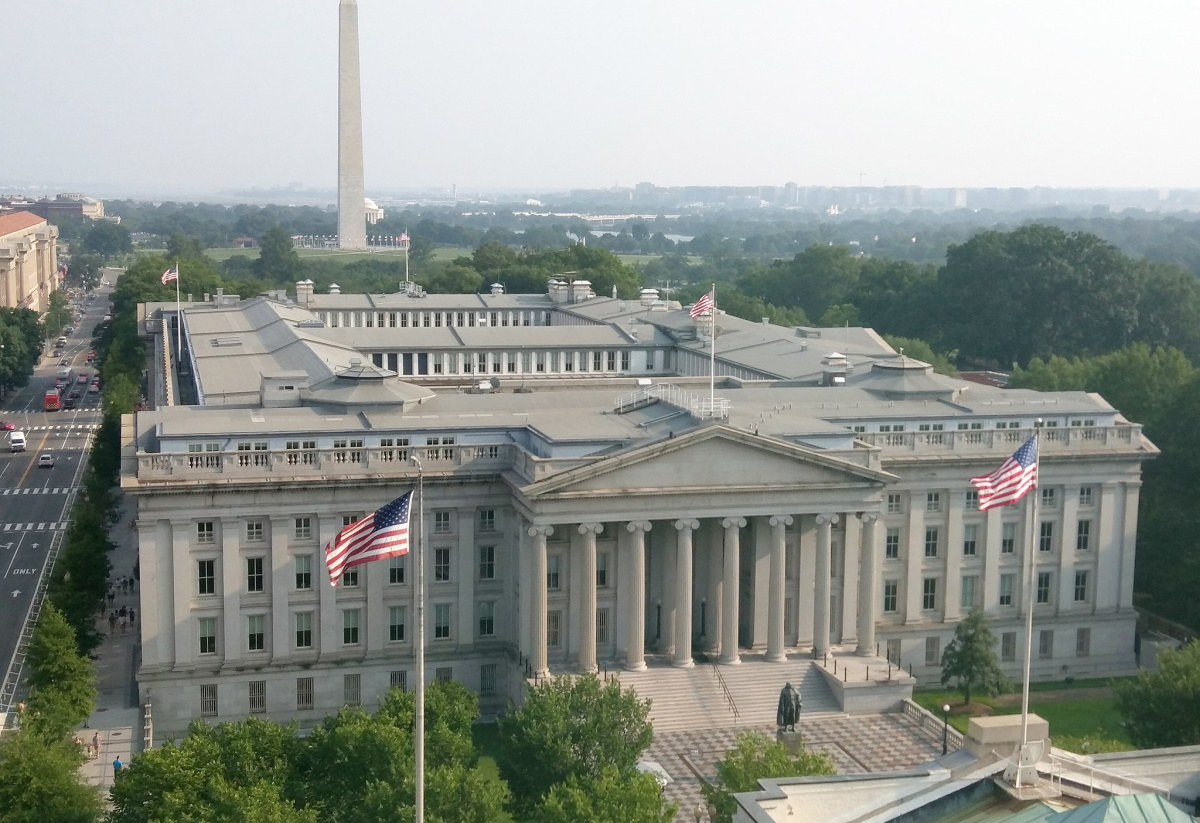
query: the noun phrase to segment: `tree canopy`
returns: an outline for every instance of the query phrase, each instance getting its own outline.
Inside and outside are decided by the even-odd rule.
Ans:
[[[748,732],[738,736],[733,747],[718,764],[716,779],[710,783],[702,783],[701,788],[706,802],[715,813],[712,819],[715,823],[730,823],[736,810],[734,794],[760,790],[758,782],[761,778],[793,777],[836,774],[836,770],[831,757],[824,753],[812,751],[801,745],[795,756],[782,744],[758,732]]]
[[[965,619],[957,624],[953,638],[944,649],[941,662],[942,670],[940,682],[945,685],[953,681],[964,697],[964,703],[970,703],[972,689],[977,688],[992,697],[1008,689],[1008,681],[1001,668],[996,653],[996,641],[985,612],[979,608],[973,608]]]
[[[1177,650],[1164,650],[1159,653],[1157,671],[1142,670],[1134,680],[1114,680],[1116,710],[1122,715],[1131,740],[1140,748],[1200,745],[1200,643],[1193,640]]]

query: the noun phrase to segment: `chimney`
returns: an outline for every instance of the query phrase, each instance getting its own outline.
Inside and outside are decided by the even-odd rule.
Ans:
[[[340,295],[341,291],[340,286],[334,283],[329,286],[328,294],[333,295]]]
[[[651,288],[643,288],[640,293],[640,304],[644,307],[649,307],[659,300],[659,294],[658,290]]]
[[[301,305],[307,306],[311,300],[314,292],[313,280],[308,279],[300,281],[297,281],[295,285],[297,303]]]
[[[618,295],[618,291],[617,286],[615,283],[612,288],[612,299],[617,299]]]

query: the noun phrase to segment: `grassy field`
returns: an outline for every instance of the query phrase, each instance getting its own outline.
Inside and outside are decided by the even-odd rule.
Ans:
[[[499,780],[499,773],[496,761],[499,751],[497,732],[499,727],[494,723],[476,723],[473,728],[473,736],[476,747],[481,753],[478,766],[482,774],[491,780]],[[501,823],[512,823],[512,817],[506,813],[496,819]]]

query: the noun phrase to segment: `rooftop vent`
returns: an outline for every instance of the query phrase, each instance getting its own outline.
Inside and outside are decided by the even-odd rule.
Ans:
[[[339,295],[341,292],[340,286],[335,283],[330,285],[328,293],[332,295]]]
[[[495,283],[491,284],[490,291],[492,296],[501,296],[505,294],[505,288],[502,283]]]
[[[228,336],[226,337],[218,337],[210,339],[210,346],[216,347],[229,346],[242,346],[242,338],[239,336]]]
[[[657,289],[649,288],[643,288],[640,293],[640,302],[642,306],[650,306],[659,300],[659,293]]]

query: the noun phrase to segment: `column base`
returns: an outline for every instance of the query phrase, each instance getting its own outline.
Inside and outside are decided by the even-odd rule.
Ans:
[[[599,670],[598,666],[594,665],[588,666],[581,666],[583,665],[577,667],[577,672],[580,674],[596,674]]]
[[[720,658],[718,661],[720,665],[739,665],[742,661],[740,660],[740,656],[734,656],[728,659],[724,658]]]
[[[625,671],[632,672],[640,672],[648,670],[647,664],[643,661],[634,664],[626,663],[623,668]]]
[[[550,675],[550,671],[548,668],[540,671],[536,670],[533,671],[532,677],[539,680],[548,678]]]
[[[695,664],[692,659],[689,659],[681,661],[677,660],[673,661],[671,665],[676,668],[693,668]]]
[[[786,653],[781,652],[774,654],[768,653],[765,658],[767,662],[771,662],[775,663],[784,662],[788,660]]]
[[[865,647],[861,646],[855,650],[855,656],[866,657],[872,657],[876,655],[875,649],[871,647]]]

